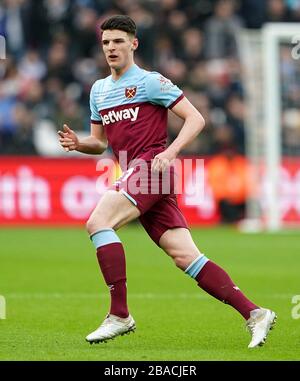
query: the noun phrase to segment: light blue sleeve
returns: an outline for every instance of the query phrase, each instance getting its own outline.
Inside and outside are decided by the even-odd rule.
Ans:
[[[182,89],[180,89],[169,80],[157,72],[151,72],[146,76],[145,81],[146,90],[147,96],[150,102],[167,108],[171,106],[175,101],[183,95]]]
[[[90,116],[91,121],[100,122],[102,122],[102,119],[99,113],[96,105],[95,92],[96,86],[98,85],[97,82],[95,82],[92,87],[90,93],[90,104],[91,118]]]

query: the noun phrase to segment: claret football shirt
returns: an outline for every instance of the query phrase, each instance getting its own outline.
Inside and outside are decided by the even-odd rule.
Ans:
[[[108,142],[118,160],[119,158],[119,151],[127,151],[127,163],[136,158],[151,159],[150,153],[158,153],[164,150],[166,146],[167,136],[167,124],[168,108],[172,108],[179,101],[183,98],[183,93],[177,86],[157,72],[150,72],[140,68],[135,63],[117,80],[113,80],[111,75],[103,79],[97,80],[91,88],[90,97],[91,122],[97,124],[103,124]]]

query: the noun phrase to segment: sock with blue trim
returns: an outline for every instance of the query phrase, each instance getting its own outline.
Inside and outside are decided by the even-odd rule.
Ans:
[[[227,273],[220,267],[202,255],[192,262],[192,264],[184,271],[189,275],[195,279],[198,283],[198,286],[217,299],[225,303],[230,305],[234,308],[247,320],[249,319],[251,311],[260,307],[250,301],[233,282]]]
[[[91,236],[91,239],[96,248],[98,261],[104,279],[110,290],[111,300],[110,313],[125,319],[129,315],[127,303],[126,271],[126,264],[123,246],[119,238],[113,229],[104,229],[97,232]]]

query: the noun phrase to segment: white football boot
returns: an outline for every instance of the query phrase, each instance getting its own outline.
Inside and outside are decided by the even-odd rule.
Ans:
[[[249,331],[252,336],[252,339],[247,348],[252,348],[264,345],[266,339],[269,332],[274,326],[276,322],[277,317],[275,313],[268,309],[260,308],[254,310],[250,312],[250,317],[247,321],[246,325]]]
[[[118,336],[128,334],[136,329],[135,322],[131,315],[126,318],[121,318],[112,314],[108,314],[103,322],[98,329],[88,335],[86,339],[90,344],[94,343],[105,342]]]

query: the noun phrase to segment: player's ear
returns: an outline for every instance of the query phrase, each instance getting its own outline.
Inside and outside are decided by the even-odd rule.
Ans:
[[[138,48],[138,44],[139,44],[138,40],[135,36],[132,42],[132,48],[130,48],[134,51]]]

